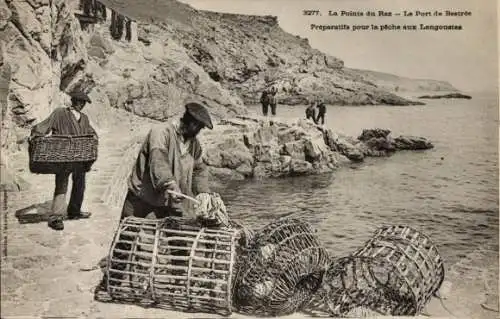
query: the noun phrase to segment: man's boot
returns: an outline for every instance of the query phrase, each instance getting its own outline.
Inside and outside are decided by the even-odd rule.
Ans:
[[[53,229],[59,231],[64,229],[64,225],[62,216],[50,216],[48,219],[48,226]]]

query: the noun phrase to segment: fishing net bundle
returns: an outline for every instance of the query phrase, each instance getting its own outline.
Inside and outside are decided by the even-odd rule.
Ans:
[[[321,284],[322,277],[328,263],[328,253],[319,242],[309,224],[301,220],[288,218],[290,219],[279,219],[256,231],[253,238],[247,247],[238,257],[233,297],[235,307],[239,312],[261,315],[268,315],[275,316],[289,314],[301,309],[312,297]]]
[[[407,226],[386,226],[377,230],[374,236],[360,249],[351,255],[333,260],[325,274],[322,285],[317,294],[307,306],[308,311],[315,313],[326,313],[332,316],[345,317],[359,309],[368,309],[368,314],[389,315],[415,315],[422,311],[429,300],[438,290],[444,279],[444,266],[441,258],[436,248],[428,237]]]
[[[194,198],[199,202],[194,205],[195,214],[196,218],[202,222],[206,225],[228,227],[230,226],[229,219],[226,207],[221,197],[218,193],[200,193]]]
[[[239,232],[239,242],[241,246],[246,246],[253,236],[253,231],[241,223],[230,219],[225,205],[221,197],[218,193],[200,193],[195,198],[197,201],[194,206],[194,210],[197,222],[202,226],[205,227],[229,229],[237,229]]]

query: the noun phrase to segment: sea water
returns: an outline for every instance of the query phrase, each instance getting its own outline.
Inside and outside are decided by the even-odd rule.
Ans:
[[[425,100],[426,106],[328,106],[325,126],[357,137],[364,128],[389,128],[394,137],[404,134],[426,137],[432,141],[436,148],[430,150],[400,152],[385,158],[367,158],[363,164],[351,165],[331,173],[318,176],[296,177],[255,181],[233,182],[220,189],[231,216],[257,227],[269,222],[277,217],[292,213],[307,220],[317,229],[319,237],[333,256],[343,256],[360,246],[373,235],[376,228],[389,224],[401,224],[411,226],[428,235],[436,243],[448,266],[484,244],[498,248],[498,101],[496,95],[478,95],[471,99]],[[278,106],[278,116],[287,119],[305,117],[305,106]],[[258,114],[260,109],[255,105],[250,112]]]

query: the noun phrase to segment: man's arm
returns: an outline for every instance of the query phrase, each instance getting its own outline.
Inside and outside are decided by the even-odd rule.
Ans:
[[[43,136],[45,136],[50,133],[53,128],[55,121],[57,120],[60,109],[55,109],[47,118],[41,122],[37,124],[32,127],[30,137]]]
[[[194,164],[193,175],[192,190],[194,195],[197,195],[201,193],[209,193],[210,191],[208,183],[208,170],[207,165],[203,162],[202,155],[202,149],[198,141],[194,144]]]
[[[160,193],[164,193],[168,185],[176,182],[172,173],[172,169],[169,163],[169,145],[171,137],[169,132],[159,127],[154,127],[149,134],[149,163],[150,179],[155,190]]]

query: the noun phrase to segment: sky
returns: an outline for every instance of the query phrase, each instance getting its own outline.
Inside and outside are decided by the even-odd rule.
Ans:
[[[347,67],[385,72],[407,77],[448,81],[458,89],[469,92],[494,90],[498,85],[498,66],[497,1],[491,0],[322,0],[179,0],[197,9],[233,13],[277,16],[280,25],[286,32],[308,38],[311,46],[326,53],[342,59]],[[428,25],[461,25],[463,30],[449,31],[382,31],[378,30],[352,31],[353,25],[396,25],[410,24],[418,26],[422,23]],[[415,10],[420,12],[449,11],[470,11],[472,16],[415,16]],[[351,26],[351,30],[325,31],[311,30],[311,24],[322,25],[333,25],[346,24]],[[413,12],[414,16],[366,16],[368,10],[377,12],[381,10],[394,13]],[[329,16],[327,11],[343,11],[362,11],[364,16]],[[303,10],[319,10],[322,16],[303,15]]]

